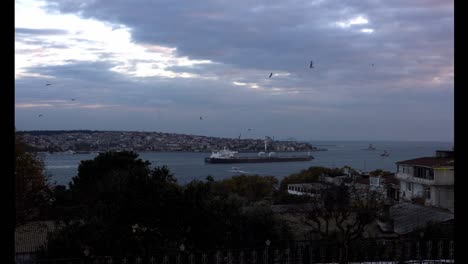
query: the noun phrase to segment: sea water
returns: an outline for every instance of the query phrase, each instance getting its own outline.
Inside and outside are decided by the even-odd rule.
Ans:
[[[204,180],[209,174],[216,180],[227,178],[241,174],[254,174],[266,176],[275,176],[279,180],[291,174],[299,172],[312,166],[337,167],[350,166],[355,169],[365,171],[380,169],[395,172],[396,168],[396,162],[415,158],[433,156],[436,150],[452,150],[453,143],[449,142],[401,142],[393,141],[371,142],[343,141],[315,141],[310,143],[315,146],[328,149],[328,151],[321,151],[311,152],[315,159],[310,161],[296,162],[262,163],[218,164],[205,164],[204,159],[211,153],[185,152],[139,152],[141,159],[150,161],[153,166],[167,165],[180,184],[185,184],[195,179]],[[55,184],[68,185],[72,178],[77,175],[79,164],[81,160],[93,159],[98,154],[52,154],[43,156],[46,166],[46,172],[50,177],[50,181]],[[282,153],[277,151],[276,155],[306,155],[308,152]],[[385,149],[391,156],[385,157],[380,156]],[[366,150],[371,143],[377,150]],[[255,153],[240,153],[241,155],[249,156],[256,155]],[[235,172],[231,167],[238,167],[241,172]]]

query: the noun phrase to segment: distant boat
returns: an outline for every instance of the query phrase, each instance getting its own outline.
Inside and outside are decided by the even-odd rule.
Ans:
[[[243,170],[242,171],[240,167],[232,167],[230,171],[229,169],[230,172],[237,173],[247,173],[247,172]]]
[[[367,149],[362,149],[365,150],[376,150],[376,148],[371,144],[370,143]]]
[[[389,154],[385,149],[384,152],[379,156],[388,157],[389,155]]]

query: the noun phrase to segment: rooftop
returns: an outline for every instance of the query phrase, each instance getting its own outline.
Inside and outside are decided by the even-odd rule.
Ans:
[[[441,167],[454,166],[454,160],[453,158],[431,157],[423,157],[419,158],[397,162],[397,164],[401,164],[417,166],[422,166],[435,168],[436,167]]]
[[[420,205],[409,203],[402,203],[394,205],[390,209],[390,216],[394,222],[393,227],[393,231],[398,234],[406,234],[427,226],[427,225],[444,222],[454,219],[454,214],[447,211]]]

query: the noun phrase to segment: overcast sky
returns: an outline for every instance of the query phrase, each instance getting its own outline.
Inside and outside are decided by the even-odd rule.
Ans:
[[[369,0],[352,1],[330,0],[195,0],[191,1],[175,0],[73,0],[41,1],[15,0],[15,121],[17,130],[69,130],[73,129],[155,131],[216,136],[257,138],[267,136],[313,140],[396,140],[453,141],[454,123],[454,1],[430,0]]]

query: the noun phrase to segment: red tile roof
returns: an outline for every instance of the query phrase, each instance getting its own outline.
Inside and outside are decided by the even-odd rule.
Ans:
[[[423,158],[418,158],[409,160],[401,161],[397,162],[397,164],[402,164],[420,166],[433,167],[450,166],[454,166],[454,159],[452,158],[448,158],[428,157],[421,157]]]

